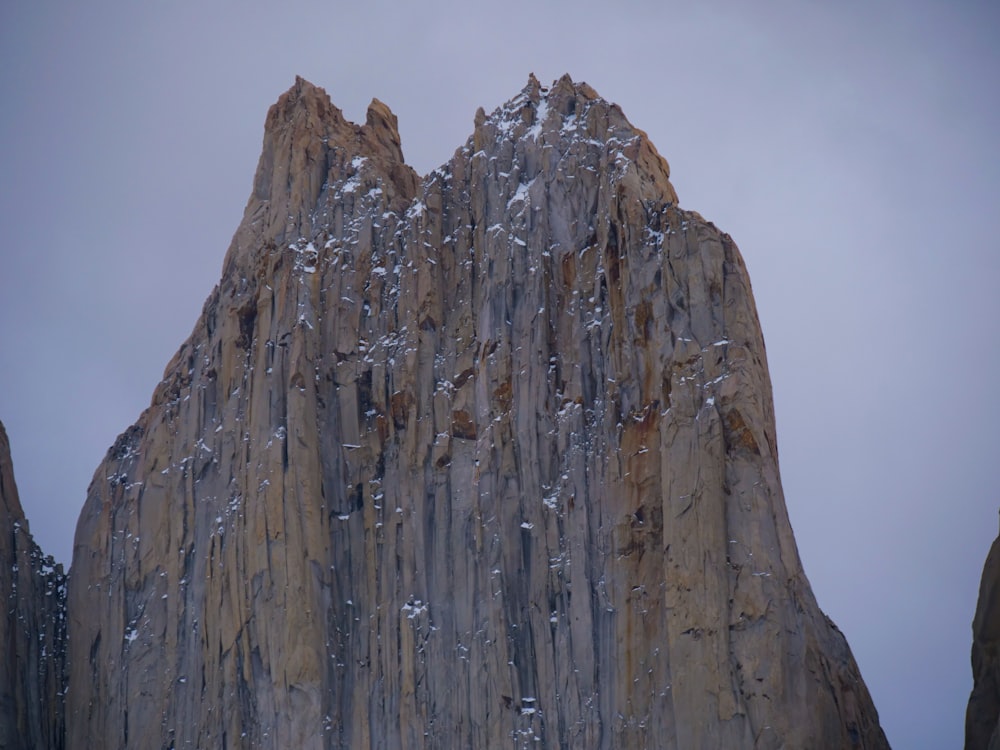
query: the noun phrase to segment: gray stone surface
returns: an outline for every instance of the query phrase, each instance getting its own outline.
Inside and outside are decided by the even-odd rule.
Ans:
[[[886,748],[877,715],[843,637],[819,610],[800,564],[781,493],[769,375],[747,272],[733,240],[695,213],[679,209],[665,160],[616,106],[566,77],[546,89],[533,78],[518,96],[489,115],[477,112],[474,133],[450,161],[421,180],[404,164],[394,115],[375,100],[362,127],[346,122],[323,91],[300,79],[268,113],[263,151],[246,212],[226,257],[221,281],[138,422],[122,435],[96,473],[78,526],[69,591],[70,671],[67,716],[70,747],[261,747]]]
[[[0,624],[0,750],[55,750],[63,747],[64,733],[63,695],[65,676],[65,578],[61,566],[42,553],[32,537],[21,506],[15,481],[8,437],[0,422],[0,598],[5,609]]]
[[[972,627],[973,637],[971,657],[974,686],[968,704],[966,720],[966,750],[995,750],[1000,747],[1000,537],[991,546],[984,565],[977,605]]]

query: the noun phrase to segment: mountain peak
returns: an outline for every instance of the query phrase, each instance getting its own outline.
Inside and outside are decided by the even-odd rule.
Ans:
[[[541,85],[533,73],[519,94],[500,106],[487,116],[481,107],[476,114],[473,141],[474,151],[488,149],[487,144],[516,143],[525,139],[544,145],[556,146],[561,151],[571,149],[578,153],[599,149],[603,151],[602,166],[616,174],[615,183],[621,185],[627,183],[639,193],[642,200],[663,200],[674,205],[679,201],[670,179],[669,163],[661,156],[644,131],[632,125],[618,105],[603,99],[588,83],[575,83],[567,73],[548,87]]]
[[[373,187],[384,184],[388,203],[402,209],[416,194],[417,175],[404,161],[396,117],[386,105],[374,98],[367,111],[365,125],[358,125],[345,119],[341,110],[334,105],[325,90],[297,76],[294,83],[269,109],[265,122],[262,150],[254,180],[254,187],[244,213],[244,218],[227,255],[225,268],[265,246],[312,235],[323,225],[324,205],[335,199],[336,190],[357,173],[358,160],[367,163],[366,173]]]
[[[293,121],[296,116],[308,115],[314,115],[321,118],[331,117],[335,119],[343,120],[342,114],[338,108],[333,105],[326,90],[297,75],[295,81],[291,87],[279,97],[277,101],[269,110],[265,127],[265,132],[271,129]]]
[[[254,189],[221,279],[138,424],[122,434],[95,473],[77,529],[68,595],[67,738],[77,747],[494,747],[727,747],[887,747],[874,708],[843,635],[822,615],[802,570],[783,501],[766,355],[746,269],[733,239],[677,203],[666,162],[616,106],[566,75],[546,88],[533,75],[520,93],[488,115],[477,112],[475,132],[444,165],[420,180],[403,161],[395,115],[373,99],[362,126],[346,121],[322,90],[299,78],[269,112]]]

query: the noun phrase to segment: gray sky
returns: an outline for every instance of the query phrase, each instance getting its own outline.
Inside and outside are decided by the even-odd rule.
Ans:
[[[349,119],[361,120],[373,95],[397,113],[407,159],[421,174],[446,161],[469,134],[477,105],[490,110],[517,93],[533,70],[544,84],[567,72],[618,104],[670,162],[679,200],[733,235],[750,268],[774,385],[784,489],[801,555],[820,604],[847,635],[891,742],[898,748],[959,747],[970,677],[970,628],[982,564],[999,525],[993,465],[1000,412],[997,206],[1000,202],[1000,12],[993,2],[958,2],[671,2],[338,3],[130,3],[9,0],[0,5],[0,412],[11,439],[18,483],[32,531],[45,550],[68,564],[73,530],[92,473],[115,437],[139,416],[170,357],[190,331],[214,282],[250,191],[267,107],[300,75],[324,87]]]

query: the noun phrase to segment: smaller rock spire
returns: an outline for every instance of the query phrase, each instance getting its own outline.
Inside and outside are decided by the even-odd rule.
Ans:
[[[366,123],[363,129],[374,142],[385,151],[386,155],[400,162],[404,161],[401,145],[401,140],[398,129],[398,120],[389,107],[377,98],[373,98],[367,110],[366,117]]]

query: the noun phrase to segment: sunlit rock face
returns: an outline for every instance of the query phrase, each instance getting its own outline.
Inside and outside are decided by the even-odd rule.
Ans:
[[[733,239],[678,204],[665,161],[616,106],[566,76],[547,89],[532,78],[522,93],[490,114],[476,113],[474,133],[446,164],[421,179],[404,162],[394,115],[374,100],[363,126],[348,123],[323,91],[300,79],[270,110],[252,195],[224,263],[223,276],[137,423],[122,434],[95,475],[78,528],[69,590],[70,670],[67,716],[70,747],[368,748],[515,747],[618,748],[885,748],[875,709],[843,637],[819,610],[801,567],[781,494],[769,375],[748,276]]]
[[[55,750],[64,746],[64,722],[63,697],[65,674],[66,621],[65,614],[65,578],[61,565],[57,565],[50,556],[45,556],[33,539],[22,509],[15,481],[9,442],[4,426],[0,422],[0,600],[4,608],[0,621],[0,745],[3,750]]]

